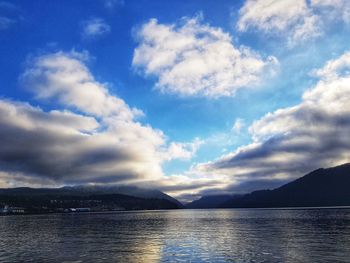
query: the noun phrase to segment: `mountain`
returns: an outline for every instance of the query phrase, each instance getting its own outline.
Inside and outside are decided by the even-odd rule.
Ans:
[[[43,212],[43,210],[54,211],[58,209],[76,207],[92,207],[95,211],[114,210],[159,209],[176,209],[184,207],[179,201],[157,190],[139,188],[126,186],[116,187],[88,186],[76,186],[74,187],[50,188],[32,188],[24,187],[16,188],[0,189],[0,206],[8,205],[13,206],[23,207],[30,211]]]
[[[91,194],[91,193],[98,194],[120,194],[132,196],[136,197],[149,199],[152,198],[159,199],[163,199],[167,200],[176,204],[180,207],[183,207],[182,203],[170,196],[158,190],[138,187],[134,186],[77,186],[69,187],[67,186],[62,188],[67,191],[78,191],[82,193]]]
[[[231,195],[211,195],[209,196],[204,196],[197,200],[195,200],[189,203],[185,206],[185,208],[192,209],[198,209],[211,208],[215,208],[227,201],[232,199],[234,197]]]
[[[273,190],[263,190],[257,191],[244,195],[239,198],[235,198],[225,202],[218,207],[227,208],[252,208],[275,207],[303,207],[326,206],[346,206],[350,205],[350,163],[326,169],[318,169],[298,179]]]

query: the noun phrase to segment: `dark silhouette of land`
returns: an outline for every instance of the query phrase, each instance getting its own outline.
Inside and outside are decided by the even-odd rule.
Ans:
[[[189,209],[197,209],[212,208],[216,208],[222,204],[223,203],[232,199],[234,197],[231,195],[211,195],[209,196],[204,196],[199,199],[187,204],[186,205],[185,207]]]
[[[77,186],[73,187],[49,188],[36,189],[23,187],[19,188],[0,189],[0,207],[7,207],[11,211],[18,213],[41,213],[73,211],[99,211],[132,210],[173,209],[185,208],[180,202],[172,197],[158,190],[146,189],[136,187],[124,186],[118,187],[112,186],[108,187],[96,186]],[[186,208],[196,209],[199,208],[266,208],[289,207],[311,207],[334,206],[350,206],[350,163],[335,167],[324,169],[318,169],[298,179],[273,190],[261,190],[243,195],[225,195],[205,196],[186,205]]]
[[[298,179],[273,190],[261,190],[240,196],[235,196],[216,205],[215,208],[260,208],[295,207],[307,207],[330,206],[350,206],[350,163],[338,166],[325,169],[318,169]],[[213,208],[212,198],[208,197],[206,198],[202,198],[187,205],[187,207],[196,206],[200,201],[201,205],[201,208]],[[215,196],[213,200],[218,200]],[[211,202],[202,202],[207,200]]]
[[[181,203],[175,199],[159,191],[139,188],[135,187],[104,187],[78,186],[76,187],[48,188],[37,189],[24,187],[18,188],[0,189],[0,208],[8,206],[10,211],[14,213],[40,213],[61,212],[84,211],[103,211],[126,210],[144,210],[167,209],[177,209],[183,207]],[[83,209],[75,209],[77,208],[85,208]],[[124,194],[126,192],[129,194]]]
[[[218,206],[220,207],[230,207],[235,208],[242,207],[254,207],[258,208],[267,207],[304,207],[327,206],[345,206],[350,205],[350,164],[345,164],[343,165],[326,169],[318,169],[298,179],[273,190],[266,190],[256,191],[238,198],[234,198]]]

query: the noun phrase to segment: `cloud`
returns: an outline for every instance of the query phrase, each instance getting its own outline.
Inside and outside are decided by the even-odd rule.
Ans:
[[[349,75],[350,71],[350,53],[348,52],[346,53],[345,53],[340,57],[336,59],[328,61],[324,67],[320,69],[314,70],[314,71],[310,73],[316,77],[317,77],[330,80],[339,78],[340,76]]]
[[[21,18],[18,6],[10,2],[4,1],[0,1],[0,31],[2,30],[6,30],[15,25]]]
[[[92,39],[100,37],[110,33],[111,29],[110,25],[107,24],[103,19],[99,18],[92,18],[92,19],[82,22],[82,37],[88,39]]]
[[[317,37],[321,35],[320,24],[320,19],[307,4],[307,1],[303,0],[286,0],[282,1],[274,0],[247,0],[239,12],[239,19],[237,23],[237,29],[243,32],[252,29],[260,30],[266,33],[278,35],[282,33],[288,36],[288,41],[291,46],[309,39]]]
[[[52,99],[62,104],[99,117],[104,116],[109,116],[118,117],[118,119],[131,120],[135,117],[143,114],[139,109],[132,109],[121,99],[109,93],[107,85],[96,81],[86,66],[83,62],[89,59],[88,54],[84,53],[71,52],[69,53],[60,52],[32,58],[26,63],[30,65],[21,76],[21,82],[28,90],[34,93],[37,99],[44,100]]]
[[[9,28],[11,26],[17,22],[13,19],[7,18],[9,17],[0,16],[0,30],[5,30]]]
[[[135,117],[139,114],[139,110],[131,108],[121,99],[109,92],[106,85],[95,80],[85,64],[88,58],[85,53],[69,52],[59,52],[31,58],[21,78],[21,82],[41,100],[52,100],[60,105],[60,109],[47,111],[26,103],[0,99],[0,169],[1,177],[10,185],[38,185],[38,183],[52,185],[93,183],[98,184],[110,183],[137,184],[142,182],[155,184],[164,176],[161,166],[164,161],[178,158],[186,158],[195,151],[196,145],[175,142],[169,143],[165,135],[160,131],[136,121]],[[174,144],[180,153],[174,154]]]
[[[191,201],[197,199],[203,195],[208,194],[225,193],[225,189],[230,183],[229,177],[217,175],[215,177],[202,174],[195,170],[179,175],[176,174],[164,177],[157,182],[160,189],[184,202]]]
[[[166,160],[179,159],[188,160],[192,159],[195,154],[199,148],[203,143],[204,142],[197,138],[192,142],[188,143],[184,143],[172,142],[169,146],[167,152],[164,156],[165,161]]]
[[[17,8],[18,7],[14,4],[10,2],[4,1],[0,1],[0,8],[3,9],[12,10],[16,10]]]
[[[4,101],[0,101],[1,128],[0,135],[1,140],[0,165],[2,171],[21,173],[28,177],[49,179],[64,184],[89,183],[111,183],[139,181],[146,178],[152,180],[162,175],[158,153],[158,149],[165,142],[160,132],[133,122],[115,121],[112,126],[105,127],[94,118],[67,112],[56,111],[46,112],[26,104]]]
[[[277,59],[271,56],[264,59],[258,54],[246,47],[235,47],[229,34],[218,28],[201,23],[200,18],[196,17],[191,19],[185,18],[178,24],[160,24],[156,19],[152,19],[137,31],[138,46],[135,50],[132,65],[147,76],[153,76],[157,78],[156,88],[162,92],[178,94],[184,96],[205,96],[210,97],[231,96],[240,88],[257,85],[262,82],[262,74],[272,70],[277,63]]]
[[[311,6],[318,9],[325,14],[325,16],[331,17],[331,19],[335,19],[339,20],[340,19],[349,25],[350,21],[350,2],[346,0],[311,0]]]
[[[126,3],[125,2],[124,0],[103,0],[105,8],[112,10],[113,9],[117,6],[122,6]]]
[[[314,71],[313,73],[321,78],[314,87],[304,92],[301,103],[291,107],[280,109],[266,115],[252,124],[249,129],[253,139],[251,144],[241,147],[229,154],[223,156],[215,161],[198,165],[196,169],[202,173],[217,174],[231,177],[235,182],[230,185],[233,190],[235,185],[242,184],[248,187],[250,183],[259,182],[260,187],[264,181],[266,187],[276,186],[275,182],[284,182],[297,178],[314,169],[342,164],[350,161],[350,143],[348,139],[350,132],[350,107],[348,102],[350,98],[350,72],[346,69],[350,67],[349,51],[337,59],[329,61],[323,68]]]
[[[243,119],[239,118],[237,118],[234,123],[232,128],[232,132],[233,131],[237,133],[240,133],[243,128],[244,128],[245,124]]]

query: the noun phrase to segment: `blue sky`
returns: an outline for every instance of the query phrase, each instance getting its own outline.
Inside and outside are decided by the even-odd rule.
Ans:
[[[350,5],[344,0],[282,1],[189,1],[76,0],[72,1],[0,1],[0,79],[3,127],[11,127],[11,134],[3,132],[3,143],[15,140],[0,155],[0,184],[5,187],[22,185],[39,186],[89,183],[132,184],[156,187],[185,199],[208,193],[249,191],[261,187],[273,187],[320,166],[334,165],[348,160],[345,145],[331,139],[327,147],[318,140],[310,149],[272,147],[293,142],[306,134],[315,137],[314,130],[301,130],[303,116],[312,116],[305,122],[316,128],[321,126],[313,116],[328,116],[330,121],[344,117],[343,104],[331,104],[334,112],[327,114],[328,106],[314,99],[306,101],[307,92],[328,83],[323,93],[347,76],[350,22],[348,15]],[[87,148],[71,145],[71,156],[78,161],[62,170],[65,152],[51,151],[66,141],[50,144],[38,139],[38,152],[23,153],[23,142],[14,138],[17,131],[24,138],[31,138],[21,125],[12,123],[7,118],[12,111],[21,116],[36,111],[54,127],[62,122],[51,116],[53,111],[63,114],[75,114],[89,123],[88,128],[74,127],[80,135],[90,136]],[[316,152],[334,149],[334,154],[319,156],[316,161],[308,161]],[[28,117],[36,132],[46,134],[35,117]],[[341,138],[337,132],[346,133],[345,123],[328,136]],[[46,126],[52,138],[67,133],[57,128],[55,134]],[[291,121],[281,126],[280,111],[289,112],[282,119]],[[271,152],[279,156],[289,155],[276,164]],[[290,155],[303,157],[304,161],[295,161]],[[79,164],[86,168],[79,172],[75,167]],[[151,152],[142,153],[145,147],[151,147]],[[46,154],[52,155],[50,161],[43,159]],[[55,158],[62,159],[62,163],[53,163]],[[348,90],[343,89],[341,95],[346,97]],[[132,145],[131,153],[123,147]],[[320,108],[318,114],[309,108]],[[301,122],[297,126],[288,125],[293,122]],[[294,111],[300,111],[300,115],[293,116]],[[328,73],[317,74],[318,69]],[[95,174],[86,175],[88,169]],[[339,97],[329,96],[334,101]],[[88,90],[91,85],[94,92]]]

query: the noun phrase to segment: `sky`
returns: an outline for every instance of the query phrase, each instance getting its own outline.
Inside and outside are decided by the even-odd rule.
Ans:
[[[350,2],[345,0],[284,0],[190,1],[102,0],[18,1],[0,1],[0,187],[57,187],[65,185],[133,185],[156,188],[184,201],[189,201],[204,195],[228,193],[235,194],[277,187],[318,168],[339,165],[350,161],[350,105]]]

